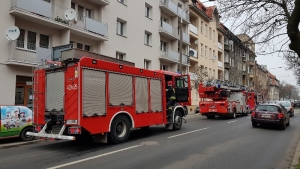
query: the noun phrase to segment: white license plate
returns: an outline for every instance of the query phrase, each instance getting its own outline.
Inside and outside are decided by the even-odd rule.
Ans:
[[[217,109],[209,109],[209,112],[217,112]]]
[[[267,114],[265,114],[260,116],[263,118],[271,118],[271,115]]]

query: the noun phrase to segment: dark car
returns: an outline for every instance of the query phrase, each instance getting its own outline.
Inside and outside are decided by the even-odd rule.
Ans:
[[[300,108],[300,101],[295,101],[293,105],[294,108]]]
[[[252,126],[257,128],[258,124],[271,124],[278,125],[284,130],[287,128],[285,127],[290,125],[290,115],[286,109],[285,107],[280,104],[259,104],[252,112],[251,118]]]
[[[194,112],[195,114],[200,113],[199,109],[199,105],[198,107],[197,105]]]

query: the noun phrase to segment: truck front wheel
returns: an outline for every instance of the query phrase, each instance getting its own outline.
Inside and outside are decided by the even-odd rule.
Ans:
[[[124,115],[119,115],[114,118],[110,127],[110,140],[114,143],[120,143],[124,142],[128,139],[130,132],[130,123],[128,118]]]
[[[174,114],[174,117],[173,130],[180,130],[182,125],[182,116],[179,110],[176,110]]]

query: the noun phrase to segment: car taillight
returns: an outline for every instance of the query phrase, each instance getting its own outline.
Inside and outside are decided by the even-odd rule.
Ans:
[[[251,115],[252,113],[252,117],[255,117],[256,112],[254,111],[252,111]]]
[[[292,111],[292,107],[290,107],[290,111]]]
[[[279,120],[280,119],[284,118],[284,113],[279,113],[278,116]]]

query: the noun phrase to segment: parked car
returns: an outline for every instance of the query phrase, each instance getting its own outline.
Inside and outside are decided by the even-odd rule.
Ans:
[[[300,108],[300,101],[295,101],[293,107],[296,108]]]
[[[290,115],[290,117],[293,117],[294,115],[294,110],[293,103],[289,101],[279,101],[276,103],[283,105],[287,110]]]
[[[284,130],[285,130],[287,125],[288,127],[290,124],[290,115],[286,109],[285,107],[280,104],[268,104],[264,103],[266,104],[261,104],[256,106],[255,110],[252,111],[251,118],[252,126],[257,128],[258,124],[270,124],[279,125],[283,131]]]
[[[195,114],[200,113],[199,109],[199,105],[198,107],[197,105],[194,111]]]
[[[31,111],[28,107],[22,106],[0,106],[0,139],[10,138],[14,137],[18,137],[22,139],[24,141],[29,141],[34,139],[34,137],[32,136],[28,136],[25,134],[29,131],[31,132],[33,131],[33,127],[32,122],[33,116],[32,109]]]

